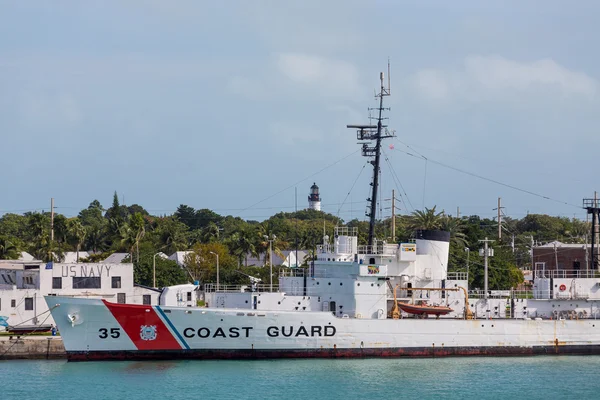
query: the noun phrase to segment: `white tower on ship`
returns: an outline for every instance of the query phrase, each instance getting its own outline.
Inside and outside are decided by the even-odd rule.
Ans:
[[[320,211],[321,211],[321,200],[319,192],[319,188],[316,184],[315,182],[311,187],[310,194],[308,197],[309,206],[308,208],[313,210]]]

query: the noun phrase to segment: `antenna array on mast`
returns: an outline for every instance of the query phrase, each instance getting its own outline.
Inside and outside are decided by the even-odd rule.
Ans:
[[[376,216],[377,194],[379,183],[381,144],[382,139],[386,138],[395,137],[394,132],[387,131],[387,125],[383,125],[383,121],[388,118],[383,117],[383,111],[389,111],[389,108],[383,108],[383,98],[391,95],[390,78],[390,65],[388,59],[388,75],[387,88],[385,84],[385,77],[383,72],[380,73],[380,91],[374,95],[379,99],[379,107],[369,109],[369,111],[376,110],[378,117],[368,117],[376,122],[376,124],[362,125],[347,125],[347,128],[353,129],[357,129],[357,139],[362,146],[362,156],[375,158],[369,162],[373,165],[373,175],[371,184],[372,188],[372,192],[371,197],[367,199],[368,205],[366,216],[370,217],[368,244],[373,246],[374,238],[374,232]]]

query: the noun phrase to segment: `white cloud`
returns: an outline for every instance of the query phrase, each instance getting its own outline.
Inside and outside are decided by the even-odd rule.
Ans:
[[[497,56],[473,56],[465,57],[463,68],[458,70],[424,69],[416,72],[412,78],[412,86],[418,94],[425,98],[434,100],[464,98],[475,100],[496,99],[531,94],[546,95],[550,93],[568,96],[578,96],[592,99],[598,93],[598,81],[584,73],[570,70],[551,59],[544,59],[531,62],[520,62]]]
[[[426,97],[434,99],[444,99],[448,94],[449,89],[446,80],[440,71],[433,69],[426,69],[416,72],[414,79],[414,84],[418,91]]]
[[[296,53],[281,53],[277,55],[276,65],[279,71],[282,74],[295,84],[303,86],[309,85],[320,90],[323,94],[338,97],[351,97],[359,94],[362,90],[359,84],[359,73],[356,67],[349,63],[339,60],[306,54]]]

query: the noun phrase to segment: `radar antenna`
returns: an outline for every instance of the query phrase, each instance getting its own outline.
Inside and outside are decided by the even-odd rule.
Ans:
[[[387,88],[386,86],[383,72],[380,73],[380,92],[374,96],[379,100],[379,107],[375,108],[370,108],[369,111],[374,110],[378,112],[376,117],[369,118],[377,121],[376,125],[347,125],[347,128],[353,129],[357,129],[357,139],[362,146],[362,155],[366,157],[373,158],[370,162],[373,166],[373,173],[371,185],[372,189],[371,197],[367,199],[368,204],[366,214],[370,219],[368,241],[368,245],[372,246],[374,242],[374,235],[376,216],[376,210],[379,181],[381,146],[382,139],[396,136],[393,131],[389,132],[386,125],[383,125],[383,121],[387,119],[383,117],[383,111],[388,111],[391,109],[383,107],[383,98],[391,95],[390,80],[390,65],[388,59],[388,75]]]

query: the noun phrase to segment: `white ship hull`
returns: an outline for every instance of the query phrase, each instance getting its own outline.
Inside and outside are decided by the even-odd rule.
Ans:
[[[327,312],[258,311],[253,310],[167,307],[115,304],[100,300],[50,296],[46,300],[60,331],[69,359],[74,360],[113,359],[237,358],[332,357],[424,357],[490,355],[600,354],[600,321],[592,319],[572,320],[527,320],[509,319],[473,320],[451,319],[428,320],[412,319],[372,319],[338,318]]]

